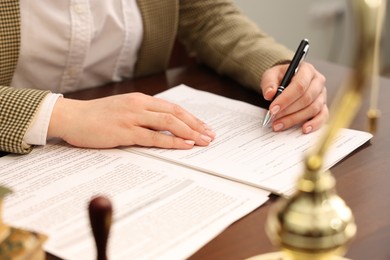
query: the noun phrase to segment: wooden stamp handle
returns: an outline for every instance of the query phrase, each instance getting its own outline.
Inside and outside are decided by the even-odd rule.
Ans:
[[[99,196],[92,199],[89,204],[89,214],[90,222],[95,241],[97,250],[97,260],[107,260],[107,246],[108,238],[112,220],[112,205],[109,199],[103,196]]]

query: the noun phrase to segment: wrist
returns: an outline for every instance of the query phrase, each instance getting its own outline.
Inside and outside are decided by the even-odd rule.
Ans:
[[[59,138],[64,139],[67,126],[70,124],[71,111],[70,110],[72,106],[72,101],[68,99],[61,97],[59,97],[54,105],[50,119],[47,136],[48,140],[50,138]]]

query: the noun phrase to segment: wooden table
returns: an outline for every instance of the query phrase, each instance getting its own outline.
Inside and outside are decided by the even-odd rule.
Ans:
[[[382,113],[379,123],[379,129],[374,138],[369,142],[331,169],[336,178],[338,194],[342,197],[353,211],[358,228],[357,235],[350,246],[347,254],[348,258],[365,260],[378,259],[390,259],[390,140],[387,136],[390,126],[390,103],[387,99],[390,95],[390,80],[381,78],[381,89],[380,106]],[[123,93],[138,91],[148,94],[155,94],[182,83],[186,84],[192,87],[213,92],[217,94],[245,101],[257,105],[265,104],[256,92],[242,87],[228,78],[219,76],[209,69],[202,66],[192,65],[188,67],[171,69],[165,73],[119,83],[115,83],[105,86],[66,95],[67,97],[79,99],[88,99]],[[242,259],[259,254],[278,250],[270,244],[264,230],[265,222],[269,209],[277,198],[273,197],[269,202],[235,223],[193,255],[190,259]],[[330,102],[348,71],[345,67],[319,61],[311,61],[327,77],[328,95]],[[366,115],[368,97],[350,128],[365,130],[367,122]],[[47,259],[57,259],[49,254]]]

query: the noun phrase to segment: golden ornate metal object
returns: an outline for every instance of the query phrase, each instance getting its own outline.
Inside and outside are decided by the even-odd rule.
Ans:
[[[379,73],[380,57],[381,33],[383,28],[385,13],[385,5],[383,8],[378,10],[379,12],[376,18],[377,19],[376,26],[376,31],[373,54],[373,63],[371,84],[370,106],[367,113],[368,121],[368,131],[374,134],[377,132],[379,118],[380,116],[380,111],[378,107],[379,85]]]
[[[306,157],[304,173],[298,182],[297,192],[288,200],[280,199],[269,214],[266,229],[268,235],[273,243],[281,248],[283,251],[254,257],[249,259],[272,259],[276,260],[289,259],[293,260],[298,259],[308,260],[317,259],[342,259],[349,243],[356,233],[356,227],[351,210],[335,192],[335,181],[330,171],[323,171],[324,158],[340,128],[349,126],[359,108],[365,87],[368,85],[368,81],[378,73],[377,67],[378,57],[378,42],[381,25],[384,19],[386,0],[354,0],[349,2],[353,9],[357,35],[357,46],[354,64],[354,70],[344,83],[331,109],[329,125],[320,140],[317,147]]]
[[[4,196],[11,192],[9,189],[0,185],[0,259],[25,260],[43,260],[46,256],[42,246],[47,237],[44,235],[17,228],[11,227],[5,224],[2,219],[2,212],[3,200]]]

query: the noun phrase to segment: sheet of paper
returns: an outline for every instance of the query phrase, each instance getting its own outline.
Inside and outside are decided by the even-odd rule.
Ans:
[[[105,150],[95,150],[71,148],[63,143],[53,143],[43,147],[37,147],[28,156],[9,155],[0,159],[0,183],[13,189],[14,193],[6,198],[4,206],[4,221],[9,224],[49,234],[49,240],[45,245],[45,250],[65,259],[95,259],[95,247],[89,224],[87,209],[89,200],[94,196],[104,195],[112,199],[114,212],[109,242],[109,259],[184,259],[192,254],[235,221],[252,211],[268,199],[268,193],[258,189],[164,162],[115,149]]]
[[[303,173],[303,159],[308,150],[316,144],[321,131],[306,134],[302,134],[300,128],[296,127],[282,132],[273,132],[271,128],[261,128],[261,122],[265,113],[264,109],[242,102],[205,92],[193,89],[185,85],[181,85],[159,94],[157,96],[182,106],[211,126],[216,133],[216,139],[207,147],[196,147],[190,150],[170,150],[154,148],[132,148],[126,149],[162,158],[220,176],[265,189],[278,194],[288,195],[295,187],[297,178]],[[366,142],[373,136],[369,133],[347,129],[342,130],[326,159],[325,169],[328,169],[351,152]]]

